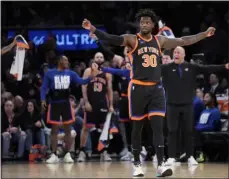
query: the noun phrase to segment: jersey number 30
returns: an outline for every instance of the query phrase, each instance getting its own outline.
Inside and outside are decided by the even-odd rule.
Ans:
[[[142,62],[143,67],[156,67],[157,65],[157,59],[156,55],[153,54],[153,55],[144,54],[142,57],[144,60],[143,64]]]
[[[102,90],[102,84],[100,83],[96,83],[98,82],[94,83],[94,92],[101,92]]]

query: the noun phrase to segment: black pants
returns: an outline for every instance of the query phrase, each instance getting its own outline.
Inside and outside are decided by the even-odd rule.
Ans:
[[[193,107],[192,105],[173,105],[169,104],[167,108],[167,123],[169,132],[168,135],[168,152],[169,158],[176,158],[177,138],[179,134],[180,130],[179,126],[182,126],[184,133],[184,137],[183,135],[185,142],[185,149],[186,155],[188,158],[193,155]],[[182,125],[179,125],[179,121],[180,123]]]

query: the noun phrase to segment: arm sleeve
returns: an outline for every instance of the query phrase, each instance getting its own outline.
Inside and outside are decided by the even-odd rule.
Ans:
[[[115,45],[120,46],[124,44],[124,38],[123,36],[113,35],[109,34],[98,29],[96,29],[94,33],[100,40],[104,40],[111,44]]]
[[[193,65],[195,69],[198,74],[201,73],[212,73],[224,70],[227,68],[225,68],[225,64],[223,65],[206,65],[192,64]]]
[[[122,76],[128,78],[130,78],[130,70],[115,69],[113,68],[104,68],[102,69],[104,73],[110,73],[114,75],[117,75]]]
[[[71,76],[74,83],[79,84],[83,84],[81,85],[87,84],[93,79],[91,77],[84,79],[78,76],[78,74],[72,71],[71,72]]]
[[[96,42],[99,48],[103,51],[104,55],[108,57],[108,59],[113,59],[115,55],[111,50],[110,50],[103,44],[98,40]]]

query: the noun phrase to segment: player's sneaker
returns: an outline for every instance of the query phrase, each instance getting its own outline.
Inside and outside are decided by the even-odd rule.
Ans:
[[[122,161],[130,161],[132,157],[132,153],[130,152],[126,152],[128,153],[119,159]]]
[[[49,159],[46,160],[46,163],[50,164],[54,164],[59,162],[59,160],[58,156],[57,156],[53,153],[52,153]]]
[[[105,152],[101,153],[100,157],[100,161],[112,161],[112,160],[110,156],[107,152],[108,151],[103,151]]]
[[[176,162],[175,158],[168,158],[164,165],[167,166],[174,166]]]
[[[64,162],[67,163],[74,163],[74,161],[71,156],[70,152],[69,152],[65,154],[64,158]]]
[[[192,165],[198,165],[198,163],[194,158],[193,156],[190,156],[188,160],[188,164],[189,166]]]
[[[144,177],[144,173],[141,166],[140,162],[138,163],[133,163],[133,177]]]
[[[80,151],[77,161],[78,162],[85,162],[86,160],[86,156],[85,152],[81,151]]]
[[[156,176],[159,177],[164,177],[171,176],[173,173],[172,169],[164,165],[166,164],[163,163],[157,167],[157,171]]]

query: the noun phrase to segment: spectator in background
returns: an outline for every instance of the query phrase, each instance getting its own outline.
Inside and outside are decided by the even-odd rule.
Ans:
[[[218,130],[219,123],[220,117],[220,112],[218,108],[218,104],[215,93],[209,92],[205,94],[204,98],[204,102],[206,109],[202,112],[198,122],[195,128],[196,128],[197,131],[214,131]]]
[[[163,53],[162,60],[162,64],[168,64],[174,61],[173,60],[171,57],[172,55],[171,50],[165,50]]]
[[[215,74],[211,74],[209,79],[210,87],[208,90],[208,92],[211,92],[217,95],[218,94],[223,94],[224,91],[219,84],[219,77]]]
[[[29,48],[27,52],[27,56],[28,60],[31,65],[31,69],[34,70],[38,69],[39,67],[39,63],[40,63],[37,57],[37,50],[35,44],[34,45],[33,41],[29,41],[28,44],[29,44]]]
[[[198,74],[196,77],[196,84],[197,88],[199,88],[203,91],[204,91],[206,87],[204,75],[202,74]]]
[[[202,101],[203,101],[204,95],[203,91],[199,88],[196,88],[196,96]]]
[[[41,118],[40,111],[34,100],[29,100],[26,105],[26,107],[22,114],[18,117],[18,119],[21,129],[26,132],[27,136],[26,143],[26,150],[29,152],[32,146],[32,145],[37,144],[45,145],[45,137],[43,127],[41,122]]]
[[[205,108],[203,100],[203,93],[201,89],[199,88],[197,88],[196,91],[196,95],[193,102],[194,112],[194,117],[195,123],[198,121],[201,113]]]
[[[13,95],[9,92],[4,92],[1,96],[1,103],[2,107],[7,100],[11,100],[11,102],[14,98]]]
[[[3,142],[3,158],[6,157],[10,156],[9,155],[10,144],[13,144],[18,143],[18,148],[16,156],[18,158],[22,158],[24,153],[25,142],[26,138],[26,134],[25,132],[20,130],[18,121],[16,120],[16,116],[13,110],[14,110],[14,105],[12,101],[9,100],[8,99],[4,105],[4,110],[2,111],[1,118],[2,122],[1,127]]]
[[[220,89],[221,87],[224,92],[225,92],[226,89],[227,91],[228,87],[228,83],[227,78],[223,78],[220,84]]]
[[[207,93],[206,93],[204,97],[204,101],[206,109],[202,112],[198,121],[195,127],[196,131],[197,129],[197,134],[196,138],[197,142],[197,147],[199,150],[199,156],[197,159],[198,162],[203,162],[204,160],[204,156],[202,150],[202,144],[203,146],[201,139],[200,132],[203,132],[210,131],[210,132],[219,130],[220,122],[220,112],[218,108],[218,105],[215,93],[209,92]]]
[[[22,97],[18,95],[16,97],[15,95],[14,102],[14,110],[15,114],[19,115],[17,116],[21,115],[24,109],[24,101]]]

